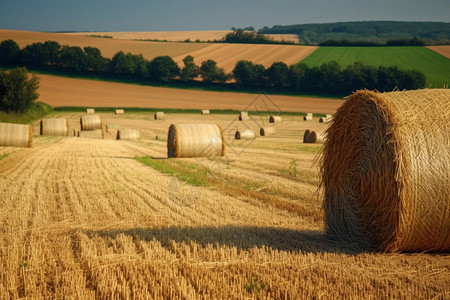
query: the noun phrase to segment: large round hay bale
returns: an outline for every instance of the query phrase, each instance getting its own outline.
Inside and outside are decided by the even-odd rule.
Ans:
[[[270,135],[275,134],[275,127],[269,126],[271,127],[266,127],[260,128],[260,135],[262,136],[266,136]]]
[[[309,143],[309,139],[310,131],[311,130],[307,129],[304,134],[303,139],[303,143]]]
[[[210,114],[210,111],[208,110],[203,110],[202,109],[201,114],[204,115]]]
[[[40,134],[44,136],[68,136],[68,121],[65,119],[58,119],[54,118],[52,119],[42,119],[40,123]]]
[[[247,111],[241,111],[239,115],[239,118],[237,118],[241,121],[244,121],[249,120],[249,116]]]
[[[115,111],[115,115],[124,115],[124,109],[116,109]]]
[[[237,130],[235,134],[235,139],[239,140],[240,139],[255,139],[255,135],[254,131],[250,129],[245,129],[247,130]]]
[[[117,140],[139,140],[140,138],[140,131],[135,129],[119,129],[117,132]]]
[[[0,146],[24,147],[32,147],[33,141],[33,130],[31,125],[18,124],[4,123],[0,123]]]
[[[93,130],[91,131],[79,131],[78,133],[78,137],[81,138],[98,139],[103,139],[103,134],[102,130]]]
[[[322,132],[310,131],[307,137],[307,142],[305,143],[324,143],[325,139],[324,134],[324,132]],[[305,140],[305,135],[304,138]]]
[[[87,114],[82,116],[81,116],[80,120],[81,130],[84,131],[90,131],[100,129],[102,129],[102,125],[100,115],[94,114]]]
[[[168,151],[168,157],[210,157],[223,156],[225,151],[225,143],[221,127],[215,124],[172,124],[169,128],[167,145]]]
[[[279,116],[270,116],[269,119],[269,123],[280,123],[282,120],[283,119]]]
[[[304,122],[305,121],[314,119],[313,118],[313,114],[311,113],[307,113],[306,116],[303,117]]]
[[[332,115],[328,115],[328,114],[324,117],[319,118],[319,123],[327,123],[331,121],[332,119]]]
[[[154,119],[157,120],[164,120],[165,116],[164,112],[156,112],[154,115]]]
[[[87,114],[95,114],[95,109],[91,108],[87,108],[86,111]]]
[[[389,252],[406,251],[450,251],[450,89],[425,89],[424,90],[382,93],[359,91],[353,94],[337,111],[327,131],[327,137],[321,159],[321,179],[324,190],[324,207],[327,232],[337,239],[364,249],[372,249]]]

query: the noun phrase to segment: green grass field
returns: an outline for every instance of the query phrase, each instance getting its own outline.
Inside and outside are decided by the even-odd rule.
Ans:
[[[450,84],[450,60],[439,54],[431,50],[424,47],[320,47],[300,63],[305,63],[310,67],[319,65],[333,60],[338,62],[343,68],[355,62],[376,66],[397,66],[401,69],[408,70],[417,70],[423,72],[427,79],[427,86],[440,88],[446,85]]]

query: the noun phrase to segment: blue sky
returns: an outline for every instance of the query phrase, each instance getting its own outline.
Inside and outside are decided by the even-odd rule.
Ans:
[[[155,1],[135,0],[126,1],[120,0],[71,0],[0,0],[0,29],[7,29],[41,31],[155,31],[177,30],[227,30],[233,27],[243,27],[252,26],[258,29],[264,26],[300,24],[309,23],[325,23],[343,21],[389,20],[402,21],[437,21],[450,22],[450,0],[314,0],[310,1],[288,0],[269,1],[265,0],[224,0],[220,1],[210,0],[160,0]]]

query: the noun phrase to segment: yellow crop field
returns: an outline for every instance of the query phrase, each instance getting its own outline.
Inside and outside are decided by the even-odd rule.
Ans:
[[[39,136],[39,121],[33,124],[35,136],[33,148],[0,147],[0,296],[5,299],[43,298],[106,299],[384,299],[446,299],[450,297],[450,256],[443,254],[386,254],[355,251],[351,245],[343,245],[329,239],[324,231],[322,196],[318,189],[318,167],[314,161],[322,146],[318,144],[303,144],[303,134],[307,128],[321,133],[329,125],[319,122],[316,115],[309,122],[298,116],[282,115],[282,122],[276,123],[276,134],[251,140],[234,141],[235,130],[250,129],[259,133],[259,127],[269,125],[269,115],[254,115],[249,107],[250,121],[240,122],[233,114],[165,114],[165,120],[154,120],[153,113],[125,111],[125,115],[115,115],[113,110],[99,113],[102,119],[104,139]],[[171,123],[213,123],[222,126],[226,145],[226,157],[167,159],[167,131]],[[115,140],[115,128],[138,129],[142,135],[139,141]],[[80,113],[60,113],[54,116],[67,119],[69,127],[80,131]],[[153,167],[138,161],[135,157],[145,157]]]

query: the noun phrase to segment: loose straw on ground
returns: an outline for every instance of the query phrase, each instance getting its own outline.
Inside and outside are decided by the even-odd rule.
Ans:
[[[52,119],[42,119],[40,123],[40,134],[44,136],[68,136],[68,121],[65,119],[58,119],[54,118]]]
[[[225,144],[221,127],[215,124],[171,124],[169,129],[167,145],[168,151],[168,157],[212,157],[223,156],[225,151]]]
[[[81,138],[98,139],[103,139],[103,134],[102,130],[94,130],[92,131],[79,131],[78,133],[78,137]]]
[[[0,146],[25,147],[32,147],[33,143],[33,130],[31,125],[18,124],[6,123],[0,123]]]
[[[332,237],[356,248],[390,252],[405,251],[439,251],[450,252],[450,89],[425,89],[424,90],[383,93],[376,93],[364,90],[354,93],[338,110],[329,126],[321,160],[321,183],[324,193],[324,205],[326,230]]]

